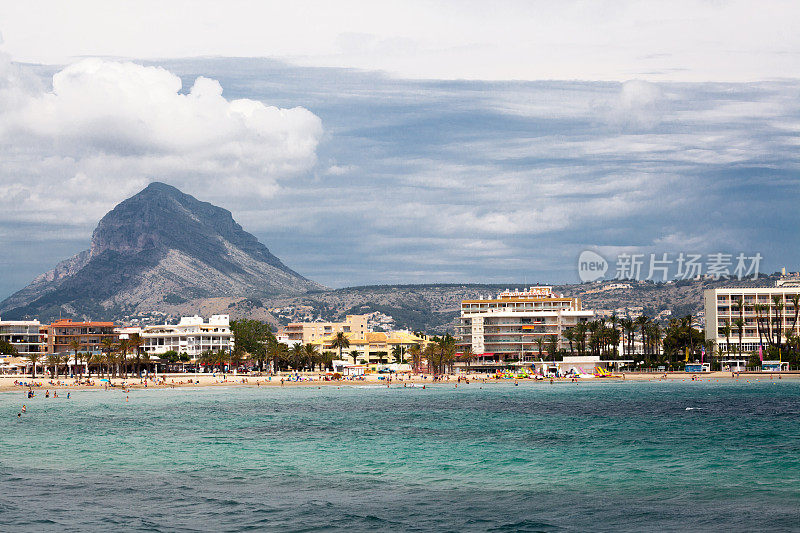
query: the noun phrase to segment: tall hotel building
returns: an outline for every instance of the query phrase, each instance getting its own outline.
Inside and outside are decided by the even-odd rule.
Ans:
[[[580,298],[567,298],[553,293],[551,287],[539,286],[521,291],[503,291],[494,299],[463,300],[461,306],[461,316],[457,319],[456,330],[460,350],[469,347],[475,355],[496,355],[506,359],[512,356],[520,360],[532,361],[539,356],[537,338],[547,339],[552,335],[557,336],[559,348],[569,347],[562,335],[565,331],[581,322],[586,322],[593,318],[595,312],[582,309]]]
[[[722,361],[740,359],[739,353],[752,353],[757,351],[761,342],[765,348],[770,331],[773,339],[779,328],[782,335],[781,341],[785,344],[785,333],[792,330],[795,335],[800,334],[800,320],[795,323],[796,310],[792,298],[800,293],[800,281],[785,281],[781,280],[775,287],[729,288],[712,289],[704,291],[704,302],[706,322],[705,339],[714,341],[722,353]],[[739,345],[739,334],[736,322],[741,319],[744,323],[741,347]],[[724,337],[723,330],[726,324],[732,327],[729,338]],[[783,309],[779,311],[772,298],[777,296],[779,303],[783,303]],[[758,313],[755,308],[756,303],[767,307]],[[760,336],[758,323],[759,317],[761,330]],[[743,304],[740,309],[738,304],[740,300]]]

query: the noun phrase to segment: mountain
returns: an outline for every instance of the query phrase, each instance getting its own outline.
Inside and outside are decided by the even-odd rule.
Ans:
[[[29,285],[0,303],[0,315],[8,319],[32,316],[45,320],[60,316],[114,318],[164,308],[192,300],[222,297],[247,297],[284,294],[293,295],[326,289],[322,285],[307,279],[286,266],[252,235],[243,230],[228,211],[188,195],[171,186],[156,182],[118,205],[103,217],[93,234],[90,249],[60,263],[52,270],[38,277]]]

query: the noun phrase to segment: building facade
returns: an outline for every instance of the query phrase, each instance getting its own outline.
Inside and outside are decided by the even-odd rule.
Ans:
[[[0,320],[0,340],[8,342],[17,350],[19,357],[24,357],[36,353],[43,354],[45,350],[43,327],[38,320],[24,321],[4,321]]]
[[[367,325],[368,319],[368,315],[347,315],[344,322],[314,322],[292,323],[288,324],[284,330],[290,345],[299,343],[308,344],[312,342],[341,332],[354,334],[356,338],[364,338],[369,330]]]
[[[182,317],[177,325],[163,325],[145,326],[140,332],[143,342],[142,348],[146,354],[157,357],[169,351],[174,351],[180,354],[185,353],[194,359],[206,351],[218,351],[231,352],[234,347],[234,336],[230,326],[230,315],[212,315],[206,323],[201,316]]]
[[[72,354],[75,349],[72,345],[73,340],[78,340],[78,352],[95,354],[102,352],[104,339],[109,339],[113,342],[118,342],[119,334],[115,331],[116,325],[112,322],[74,322],[70,319],[62,319],[45,326],[46,334],[46,354]]]
[[[593,311],[583,309],[580,298],[567,298],[553,293],[551,287],[540,286],[521,291],[503,291],[494,299],[463,300],[461,306],[461,313],[455,324],[459,350],[470,348],[473,354],[483,359],[494,357],[498,362],[505,359],[516,359],[520,361],[532,361],[540,356],[537,338],[547,342],[553,335],[557,340],[559,349],[567,347],[568,343],[563,336],[564,332],[581,322],[587,322],[594,317]]]
[[[800,285],[784,283],[774,287],[723,288],[704,291],[704,303],[706,323],[705,336],[707,340],[714,340],[724,360],[732,358],[742,359],[739,354],[757,352],[760,344],[764,349],[771,339],[775,339],[779,332],[782,337],[780,342],[785,343],[785,336],[788,331],[796,335],[800,334],[800,320],[798,320],[798,309],[795,305],[795,299],[800,299]],[[741,345],[739,341],[739,329],[737,323],[740,319],[743,323]],[[730,335],[726,338],[724,331],[726,325],[731,327]]]
[[[430,342],[407,331],[401,330],[387,332],[368,332],[362,336],[350,332],[345,333],[351,346],[342,350],[343,360],[351,361],[355,352],[357,362],[367,365],[371,368],[383,364],[402,363],[395,354],[399,346],[403,355],[402,359],[407,359],[412,346],[417,345],[422,349]],[[336,335],[332,335],[310,342],[322,352],[334,352],[338,355],[338,350],[332,346]]]

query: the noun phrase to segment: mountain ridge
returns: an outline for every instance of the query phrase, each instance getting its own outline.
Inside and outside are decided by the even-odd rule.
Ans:
[[[0,303],[0,313],[9,318],[37,315],[43,319],[66,314],[78,316],[117,315],[146,309],[158,310],[167,295],[176,293],[196,297],[246,296],[272,294],[296,294],[327,288],[304,277],[288,267],[254,236],[244,230],[234,219],[230,211],[197,199],[167,184],[154,182],[137,194],[121,202],[102,218],[93,232],[90,248],[57,264],[55,268],[37,277],[27,286]]]

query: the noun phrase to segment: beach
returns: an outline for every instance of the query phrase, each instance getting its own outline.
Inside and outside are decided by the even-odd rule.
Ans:
[[[453,374],[435,377],[429,374],[369,374],[355,378],[330,379],[325,373],[315,372],[296,373],[290,372],[269,375],[206,373],[163,374],[140,378],[129,374],[127,378],[91,375],[88,379],[78,380],[62,376],[58,378],[39,375],[35,378],[28,376],[0,376],[0,392],[22,391],[29,388],[45,390],[79,390],[191,388],[215,387],[303,387],[379,385],[396,387],[447,384],[458,386],[468,386],[478,384],[506,384],[510,382],[520,385],[545,385],[563,383],[577,384],[586,383],[611,383],[619,381],[678,381],[715,382],[730,380],[738,380],[752,383],[777,380],[800,380],[800,372],[749,372],[735,373],[718,371],[699,373],[675,372],[624,372],[609,377],[583,378],[560,378],[539,380],[527,378],[512,379],[498,378],[491,374],[483,373]]]

